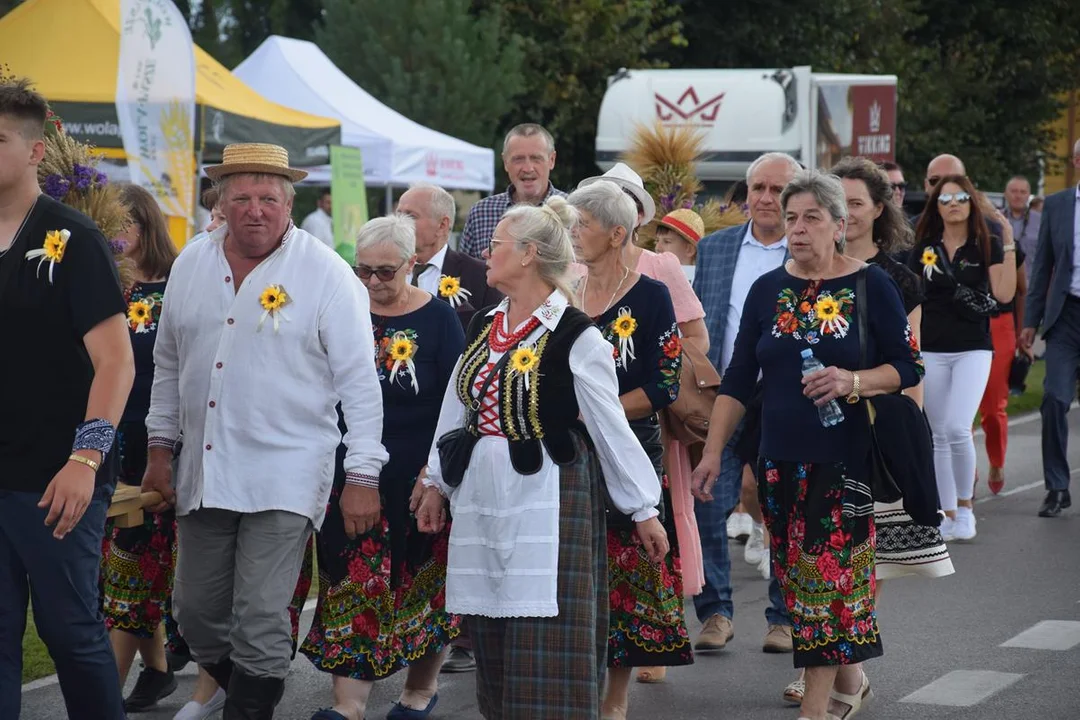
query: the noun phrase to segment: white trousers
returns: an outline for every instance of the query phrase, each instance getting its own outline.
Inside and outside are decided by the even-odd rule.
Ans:
[[[932,431],[934,446],[934,461],[941,509],[955,512],[958,500],[970,500],[973,496],[976,467],[976,452],[973,439],[972,424],[985,390],[991,368],[992,352],[987,349],[952,353],[923,352],[925,372],[924,385],[924,406]]]

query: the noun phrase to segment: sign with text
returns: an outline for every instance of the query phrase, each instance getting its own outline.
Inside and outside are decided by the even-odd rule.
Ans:
[[[330,149],[332,209],[332,220],[335,249],[337,253],[353,266],[355,260],[355,244],[357,235],[360,229],[368,220],[368,212],[362,155],[359,148],[334,145]]]

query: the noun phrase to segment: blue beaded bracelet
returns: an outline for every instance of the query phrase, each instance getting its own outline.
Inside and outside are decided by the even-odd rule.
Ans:
[[[115,439],[116,431],[111,423],[103,419],[94,419],[81,423],[77,428],[72,451],[89,450],[100,451],[103,457],[111,450]]]

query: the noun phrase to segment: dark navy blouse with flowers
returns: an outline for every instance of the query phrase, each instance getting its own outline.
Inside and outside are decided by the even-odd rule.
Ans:
[[[620,396],[638,388],[644,390],[656,411],[668,406],[678,397],[681,369],[681,342],[669,291],[664,284],[642,275],[632,288],[607,311],[594,319],[601,329],[603,335],[613,346]]]
[[[749,290],[731,362],[726,370],[719,393],[734,397],[745,405],[751,398],[760,371],[763,383],[761,456],[771,459],[801,462],[842,462],[865,456],[868,431],[864,407],[839,400],[847,421],[829,428],[822,427],[815,404],[802,394],[800,351],[809,347],[824,366],[858,370],[860,364],[856,304],[864,300],[855,296],[856,273],[827,280],[809,281],[791,276],[783,266],[760,277]],[[886,272],[873,264],[866,269],[868,316],[867,356],[869,368],[890,364],[898,371],[903,389],[917,384],[923,373],[922,357],[909,325],[899,289]]]
[[[144,423],[148,413],[154,376],[154,364],[153,355],[158,323],[162,309],[162,300],[166,285],[165,281],[153,283],[135,283],[127,294],[128,308],[126,317],[133,349],[135,372],[135,379],[122,418],[123,422]]]

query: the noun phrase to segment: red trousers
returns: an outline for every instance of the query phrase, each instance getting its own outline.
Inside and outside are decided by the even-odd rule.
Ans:
[[[1014,314],[1010,312],[1001,314],[990,319],[990,326],[993,348],[993,357],[989,377],[979,409],[983,429],[985,434],[986,448],[991,467],[1004,468],[1008,436],[1006,408],[1009,396],[1009,376],[1017,345]]]

